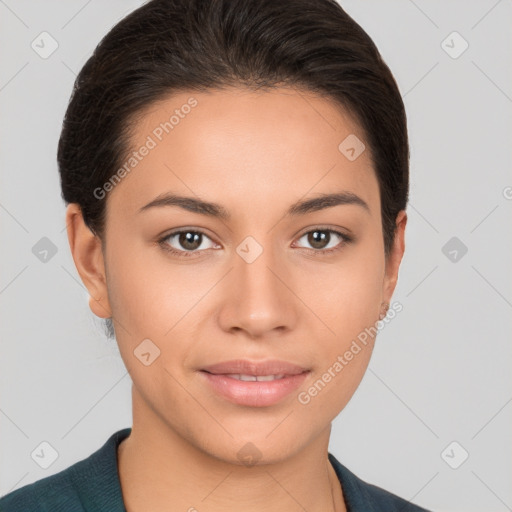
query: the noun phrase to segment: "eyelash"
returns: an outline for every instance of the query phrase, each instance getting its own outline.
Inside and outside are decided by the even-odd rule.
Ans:
[[[197,229],[182,229],[170,233],[161,238],[156,242],[167,252],[178,257],[192,257],[201,251],[196,250],[194,251],[180,251],[171,247],[167,242],[171,237],[183,233],[193,233],[200,234],[210,239],[208,235],[202,231]],[[343,240],[339,244],[332,248],[323,250],[324,249],[316,249],[302,248],[324,256],[340,251],[347,244],[351,243],[353,239],[351,236],[331,228],[317,227],[302,234],[297,238],[299,239],[306,235],[316,231],[333,233],[341,238]]]

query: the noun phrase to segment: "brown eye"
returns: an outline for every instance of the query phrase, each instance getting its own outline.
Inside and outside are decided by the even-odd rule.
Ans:
[[[201,244],[202,239],[202,235],[200,233],[192,232],[183,232],[179,233],[177,239],[180,246],[187,250],[194,250],[199,248]]]
[[[329,232],[316,230],[307,234],[307,241],[311,244],[314,249],[321,249],[325,248],[326,243],[330,241],[331,236]]]
[[[303,248],[310,249],[319,253],[329,253],[342,248],[345,244],[350,242],[351,238],[347,235],[332,229],[318,228],[303,234],[298,240],[306,238],[306,243],[311,246]]]
[[[160,240],[160,242],[164,248],[172,253],[179,255],[188,256],[200,251],[212,248],[214,244],[206,234],[200,231],[190,230],[181,230],[170,234]],[[211,245],[205,244],[208,240]]]

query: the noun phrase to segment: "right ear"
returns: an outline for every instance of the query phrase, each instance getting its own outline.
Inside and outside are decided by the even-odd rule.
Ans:
[[[101,318],[109,318],[113,316],[108,298],[105,269],[104,260],[101,242],[98,236],[94,235],[84,221],[80,206],[76,203],[71,203],[67,206],[66,213],[66,222],[68,239],[73,259],[78,272],[90,295],[89,302],[89,307],[95,315]]]

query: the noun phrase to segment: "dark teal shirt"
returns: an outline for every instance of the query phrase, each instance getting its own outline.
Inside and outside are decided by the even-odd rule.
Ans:
[[[117,446],[131,433],[131,428],[126,428],[112,434],[102,447],[88,457],[59,472],[22,487],[0,498],[0,512],[126,512],[123,501],[117,463]],[[328,453],[329,459],[335,470],[341,484],[348,512],[426,512],[426,510],[384,490],[361,480],[337,461],[333,455]]]

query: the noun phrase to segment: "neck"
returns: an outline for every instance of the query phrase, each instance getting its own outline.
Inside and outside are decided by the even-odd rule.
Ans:
[[[140,401],[134,401],[132,434],[120,444],[118,450],[118,466],[123,498],[127,512],[168,511],[171,503],[172,509],[193,512],[228,512],[242,509],[247,512],[265,511],[269,512],[295,509],[313,512],[346,512],[341,487],[335,472],[327,457],[330,426],[306,447],[286,459],[268,464],[243,465],[230,463],[212,456],[164,423]]]

